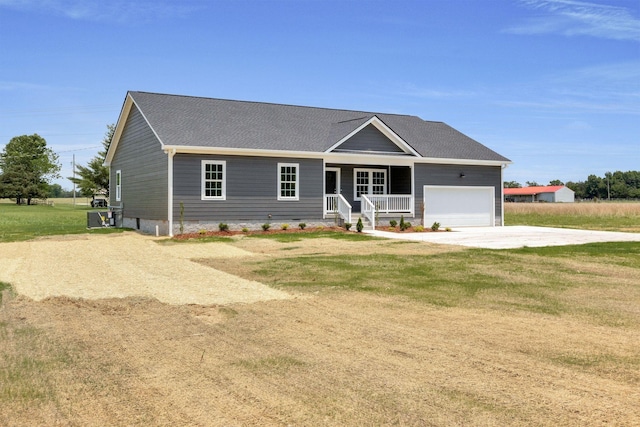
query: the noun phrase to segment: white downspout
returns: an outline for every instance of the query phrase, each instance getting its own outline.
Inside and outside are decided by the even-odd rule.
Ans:
[[[505,226],[504,209],[505,200],[504,195],[504,171],[508,166],[508,164],[503,164],[501,167],[501,178],[500,182],[501,192],[501,226],[503,227]]]
[[[173,237],[173,158],[177,152],[175,148],[167,151],[168,159],[168,213],[169,237]]]

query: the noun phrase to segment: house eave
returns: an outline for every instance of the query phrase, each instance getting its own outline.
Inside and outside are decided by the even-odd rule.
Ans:
[[[282,150],[252,149],[173,145],[163,145],[162,149],[166,152],[174,151],[179,154],[220,155],[227,155],[263,157],[298,158],[321,159],[329,163],[362,164],[371,165],[382,164],[397,165],[430,164],[471,165],[486,166],[503,166],[513,162],[509,161],[441,158],[433,158],[406,156],[400,156],[396,154],[376,154],[337,152],[318,152]]]

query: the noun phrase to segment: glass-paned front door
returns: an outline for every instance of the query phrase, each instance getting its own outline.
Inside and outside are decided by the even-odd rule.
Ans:
[[[341,192],[340,187],[340,168],[325,168],[325,194],[338,194]]]

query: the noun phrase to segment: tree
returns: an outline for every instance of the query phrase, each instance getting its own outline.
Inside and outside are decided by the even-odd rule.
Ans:
[[[587,180],[585,183],[585,192],[587,198],[598,198],[602,199],[607,198],[607,190],[606,183],[603,179],[592,174],[588,176]]]
[[[587,197],[586,192],[585,183],[581,181],[577,182],[567,181],[566,186],[570,189],[574,191],[575,198],[578,200],[583,199]]]
[[[551,180],[548,185],[553,186],[561,186],[566,185],[561,180],[555,179],[557,180]]]
[[[506,188],[520,188],[522,187],[521,184],[515,181],[506,181],[503,183],[503,187]]]
[[[104,166],[106,155],[115,131],[115,124],[111,124],[107,126],[107,131],[104,136],[102,143],[103,148],[86,166],[76,165],[78,177],[69,177],[69,179],[78,186],[82,195],[87,196],[93,196],[102,191],[108,198],[109,192],[109,171],[108,167]]]
[[[37,134],[13,137],[0,154],[0,197],[15,198],[17,204],[21,204],[25,198],[30,205],[33,198],[47,198],[50,180],[59,177],[58,173],[61,167],[59,163],[57,154],[47,147],[45,139]]]
[[[535,187],[540,185],[535,181],[526,181],[526,185],[529,187]]]
[[[50,185],[49,186],[48,193],[48,197],[51,198],[68,198],[73,197],[73,191],[62,188],[60,184],[55,183]]]

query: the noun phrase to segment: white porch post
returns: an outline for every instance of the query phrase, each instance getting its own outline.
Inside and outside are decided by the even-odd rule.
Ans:
[[[168,159],[168,197],[167,201],[168,207],[168,219],[169,233],[169,237],[173,237],[173,158],[176,153],[175,149],[167,151]]]

